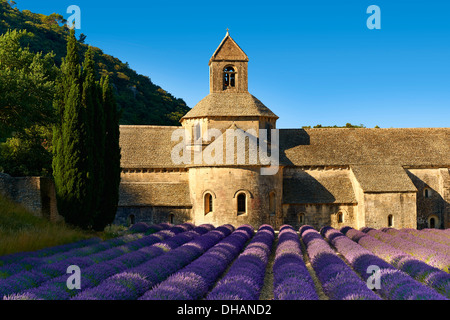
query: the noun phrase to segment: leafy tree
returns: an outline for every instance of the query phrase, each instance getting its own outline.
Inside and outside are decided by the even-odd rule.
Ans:
[[[113,90],[121,116],[120,123],[127,124],[180,125],[179,120],[190,109],[182,99],[178,99],[152,82],[148,76],[141,75],[131,69],[129,65],[110,55],[104,53],[98,48],[93,47],[96,69],[96,80],[99,80],[101,75],[109,75]],[[24,29],[35,36],[23,40],[29,47],[31,52],[55,52],[54,61],[59,67],[62,57],[66,56],[66,40],[69,30],[61,15],[54,13],[48,16],[14,8],[6,0],[0,0],[0,35],[10,29]],[[85,40],[84,35],[80,34],[79,42],[81,56],[88,50],[88,45],[81,43]]]
[[[58,72],[53,59],[54,55],[51,53],[44,55],[40,53],[32,53],[27,47],[23,48],[20,41],[23,37],[33,36],[25,31],[8,30],[5,34],[0,36],[0,140],[4,140],[12,135],[12,132],[22,132],[26,129],[34,125],[47,125],[54,122],[53,114],[52,101],[54,93],[54,82]]]
[[[13,176],[51,176],[52,153],[51,152],[52,131],[49,127],[36,125],[26,129],[12,138],[8,138],[6,142],[0,144],[0,166],[4,171]]]

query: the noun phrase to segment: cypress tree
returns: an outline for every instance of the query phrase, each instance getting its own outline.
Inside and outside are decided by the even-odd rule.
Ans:
[[[54,104],[59,121],[54,128],[54,143],[53,172],[59,213],[64,217],[67,222],[85,229],[91,228],[97,231],[103,230],[105,226],[113,222],[116,213],[119,196],[120,172],[119,116],[109,77],[102,77],[98,83],[95,79],[95,66],[92,47],[88,48],[81,70],[77,41],[73,30],[71,30],[67,46],[67,55],[61,66],[61,76],[58,82]]]
[[[121,175],[120,160],[121,156],[119,142],[119,115],[117,110],[117,106],[111,84],[108,76],[101,78],[100,85],[102,89],[102,104],[104,112],[105,126],[104,172],[104,176],[103,193],[101,197],[102,203],[100,213],[94,224],[94,230],[103,230],[105,226],[113,222],[117,209],[119,195],[120,173]]]
[[[79,59],[78,46],[74,31],[71,29],[67,45],[67,56],[63,61],[61,78],[55,104],[61,123],[55,126],[56,147],[53,162],[53,171],[57,201],[58,211],[65,219],[67,223],[84,228],[88,227],[90,223],[89,213],[91,209],[91,204],[89,200],[90,171],[89,160],[89,149],[85,144],[88,140],[89,129],[86,123],[87,116],[86,111],[82,104],[82,92],[81,71]]]
[[[85,110],[86,118],[86,123],[85,123],[87,135],[86,136],[85,146],[87,150],[87,165],[89,169],[88,193],[89,197],[86,201],[90,201],[89,226],[92,227],[100,210],[103,185],[104,167],[103,169],[105,142],[105,123],[102,104],[101,89],[99,83],[95,79],[95,66],[93,58],[93,52],[92,47],[89,47],[85,54],[85,58],[83,64],[83,82],[82,105]]]

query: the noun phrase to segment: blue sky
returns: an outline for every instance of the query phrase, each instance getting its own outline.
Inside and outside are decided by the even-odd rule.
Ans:
[[[165,1],[47,0],[16,0],[18,8],[44,14],[61,13],[66,19],[71,15],[65,11],[69,5],[78,5],[81,10],[81,32],[87,35],[86,43],[93,45],[129,64],[137,72],[148,76],[156,83],[192,107],[209,93],[209,76],[208,61],[229,28],[231,35],[249,57],[249,91],[280,117],[277,123],[278,128],[296,128],[306,125],[328,125],[363,124],[369,127],[450,127],[450,1],[436,0],[413,0],[277,1]],[[365,24],[370,15],[366,13],[367,6],[375,4],[381,8],[381,30],[369,30]]]

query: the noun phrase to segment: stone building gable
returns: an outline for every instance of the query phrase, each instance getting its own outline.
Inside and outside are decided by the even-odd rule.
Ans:
[[[249,60],[247,56],[243,50],[239,46],[231,37],[228,32],[212,56],[210,62],[214,60],[219,61],[224,60],[243,61],[247,61]]]

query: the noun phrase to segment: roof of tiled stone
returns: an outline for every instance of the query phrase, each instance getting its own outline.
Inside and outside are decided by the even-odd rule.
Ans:
[[[274,113],[259,100],[248,92],[242,93],[219,92],[217,93],[211,93],[204,98],[187,113],[182,119],[205,117],[262,117],[260,116],[275,118],[279,118]]]
[[[435,166],[450,167],[450,128],[398,128],[378,129],[360,128],[356,129],[338,128],[318,128],[316,129],[280,129],[280,161],[281,165],[305,166],[324,166],[362,164],[414,166]]]
[[[407,167],[450,167],[450,128],[367,129],[351,129],[329,128],[325,129],[279,129],[280,165],[285,166],[336,166],[367,165],[395,165]],[[178,165],[172,162],[171,153],[172,149],[180,141],[171,141],[172,133],[182,127],[152,126],[120,126],[120,144],[122,151],[121,168],[163,168],[186,167],[182,164]]]
[[[226,35],[221,42],[218,47],[213,54],[210,60],[210,62],[214,60],[222,60],[243,61],[249,61],[248,57],[245,53],[234,40],[227,31]]]
[[[416,188],[404,169],[398,165],[352,165],[351,169],[364,192],[416,192],[418,188]]]
[[[121,168],[162,168],[183,167],[183,165],[177,165],[172,162],[171,151],[174,146],[180,142],[171,140],[173,132],[182,127],[170,126],[149,126],[139,125],[135,126],[123,125],[120,128]]]
[[[288,177],[283,179],[283,203],[290,204],[320,204],[329,203],[352,204],[357,203],[353,190],[351,181],[350,181],[347,170],[334,170],[330,171],[325,174],[321,174],[320,171],[312,170],[314,171],[297,171],[293,177]]]

